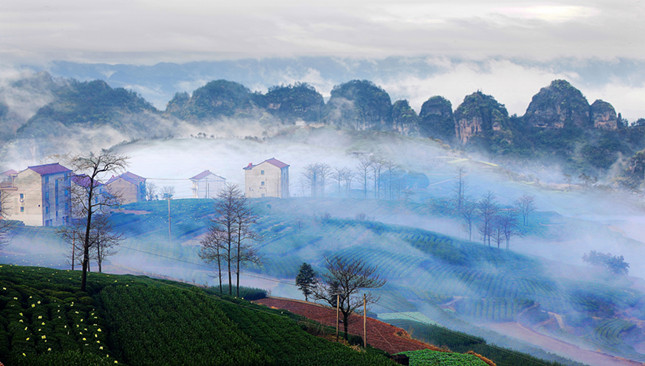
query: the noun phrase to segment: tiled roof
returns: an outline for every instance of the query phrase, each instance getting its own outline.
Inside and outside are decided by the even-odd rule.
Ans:
[[[59,173],[72,171],[71,170],[63,166],[58,163],[52,163],[54,164],[49,164],[34,166],[29,166],[28,169],[30,169],[41,175],[46,175]]]
[[[18,172],[12,169],[11,169],[9,170],[8,170],[4,172],[0,173],[0,175],[11,176],[9,175],[14,175],[18,174]]]
[[[251,162],[250,164],[242,169],[247,170],[254,168],[254,167],[266,162],[267,163],[271,164],[281,169],[289,166],[289,165],[274,158],[271,158],[266,160],[261,163],[254,165]]]
[[[79,186],[81,186],[87,188],[90,186],[90,177],[84,174],[80,174],[82,175],[76,175],[71,178],[72,182],[73,182]],[[97,187],[103,185],[100,181],[96,180],[94,182],[94,186]]]
[[[141,183],[145,183],[145,178],[142,177],[130,172],[126,172],[118,176],[112,176],[109,181],[105,184],[110,184],[115,181],[121,178],[133,184],[137,185]]]

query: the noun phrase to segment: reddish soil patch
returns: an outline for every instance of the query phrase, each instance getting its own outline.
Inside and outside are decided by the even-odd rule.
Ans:
[[[439,350],[437,347],[412,339],[406,331],[402,329],[372,318],[367,317],[367,340],[368,344],[374,347],[385,351],[391,354],[406,351],[425,349]],[[336,322],[336,310],[322,305],[301,301],[281,298],[269,297],[254,302],[273,308],[282,309],[301,315],[325,325],[335,326]],[[349,333],[361,336],[363,336],[363,318],[358,315],[352,315],[349,320]],[[341,323],[340,327],[341,335],[344,328]]]

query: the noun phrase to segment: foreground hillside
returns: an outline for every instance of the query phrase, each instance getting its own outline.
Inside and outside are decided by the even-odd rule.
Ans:
[[[258,307],[244,301],[227,300],[208,294],[204,290],[191,286],[139,277],[91,274],[87,293],[78,291],[80,277],[77,272],[62,271],[36,267],[23,267],[3,265],[0,269],[1,292],[0,297],[0,360],[10,365],[75,365],[124,363],[135,365],[313,365],[387,365],[392,363],[380,353],[370,349],[365,352],[357,352],[345,346],[316,337],[308,333],[290,316]]]
[[[328,329],[287,312],[273,310],[238,299],[217,296],[204,289],[180,283],[126,275],[91,274],[87,293],[79,291],[79,272],[55,270],[45,268],[2,265],[0,269],[0,362],[11,365],[105,365],[116,364],[151,365],[393,365],[384,352],[369,348],[363,350],[323,339]],[[484,362],[471,355],[454,354],[443,356],[425,353],[411,354],[412,358],[449,359],[462,365],[485,366]]]

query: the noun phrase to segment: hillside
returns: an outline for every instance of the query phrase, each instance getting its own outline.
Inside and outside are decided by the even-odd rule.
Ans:
[[[155,280],[143,277],[91,274],[87,293],[78,291],[80,277],[77,272],[62,271],[36,267],[25,267],[2,265],[0,269],[0,320],[0,361],[12,365],[85,365],[89,364],[176,365],[344,365],[349,363],[359,365],[393,365],[381,352],[370,349],[362,353],[305,332],[312,325],[292,315],[259,307],[245,301],[211,295],[199,288],[174,282]]]

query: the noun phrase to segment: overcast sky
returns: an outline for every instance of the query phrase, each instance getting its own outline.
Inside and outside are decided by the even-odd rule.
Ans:
[[[484,1],[472,0],[431,1],[338,0],[317,1],[287,0],[181,0],[82,0],[3,0],[0,9],[0,65],[44,65],[54,60],[96,63],[153,64],[165,62],[251,58],[313,56],[380,58],[392,56],[426,56],[436,59],[455,57],[464,60],[491,60],[496,67],[486,73],[458,64],[446,74],[402,80],[401,84],[381,85],[386,89],[426,92],[426,82],[442,82],[465,85],[452,91],[428,90],[434,94],[453,93],[452,101],[458,103],[463,96],[477,88],[498,96],[505,91],[506,99],[499,100],[509,105],[512,112],[522,114],[532,95],[554,78],[567,77],[579,86],[592,102],[596,98],[609,100],[629,118],[645,116],[645,77],[640,75],[624,76],[619,80],[587,88],[583,80],[575,80],[576,70],[545,67],[552,60],[565,57],[583,60],[595,59],[610,63],[618,59],[630,59],[645,64],[645,0],[557,0],[546,2],[519,0]],[[519,59],[540,61],[540,67],[529,67],[505,60]],[[523,82],[521,91],[510,89],[519,79]],[[407,97],[421,101],[430,95],[418,94]]]
[[[91,62],[156,63],[162,61],[182,62],[198,59],[317,55],[376,57],[435,54],[473,58],[493,56],[523,57],[545,59],[562,56],[611,58],[618,57],[645,59],[645,9],[643,0],[537,1],[481,1],[477,0],[427,1],[339,0],[318,1],[286,0],[238,0],[234,1],[192,0],[173,1],[161,0],[56,0],[3,0],[0,12],[0,57],[4,60],[27,61],[60,59]]]

